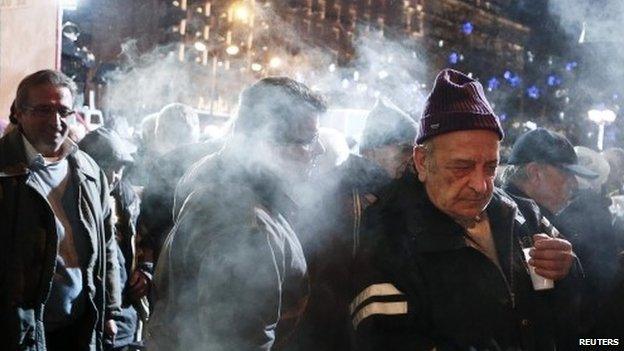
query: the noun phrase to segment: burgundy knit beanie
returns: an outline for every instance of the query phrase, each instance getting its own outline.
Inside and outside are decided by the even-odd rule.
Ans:
[[[485,96],[482,85],[477,81],[456,70],[444,69],[437,76],[432,90],[426,101],[421,120],[421,129],[416,143],[420,144],[434,136],[454,131],[482,129],[495,131],[499,136],[499,140],[503,140],[504,134],[498,118],[489,104]]]

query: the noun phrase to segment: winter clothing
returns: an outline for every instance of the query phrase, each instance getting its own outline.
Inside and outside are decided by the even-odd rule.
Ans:
[[[137,311],[129,295],[129,280],[135,269],[141,269],[149,278],[153,274],[152,269],[147,268],[143,265],[137,265],[137,255],[135,243],[137,235],[137,223],[140,210],[140,200],[130,184],[123,178],[112,191],[111,194],[115,202],[116,221],[115,224],[116,235],[119,251],[118,255],[120,263],[120,285],[122,288],[122,310],[119,316],[116,320],[118,331],[113,344],[115,348],[123,347],[134,342],[137,329],[138,317]]]
[[[334,171],[315,182],[312,187],[315,194],[322,193],[318,201],[311,201],[311,206],[303,211],[297,226],[308,265],[311,290],[309,306],[304,315],[299,332],[293,340],[297,350],[313,350],[317,351],[348,350],[350,332],[348,306],[350,301],[353,258],[359,242],[361,221],[366,208],[377,201],[382,195],[382,188],[392,181],[385,171],[374,162],[356,155],[350,155],[348,159]]]
[[[45,350],[45,334],[43,318],[53,279],[58,252],[58,235],[55,215],[41,191],[32,180],[32,171],[29,167],[21,134],[17,129],[0,139],[0,239],[0,257],[3,261],[0,267],[0,343],[4,348],[12,350]],[[89,242],[88,263],[84,269],[84,287],[87,291],[89,301],[85,315],[86,320],[74,330],[74,338],[88,350],[101,350],[104,321],[119,314],[120,295],[117,247],[113,234],[108,196],[108,185],[104,175],[92,159],[76,148],[68,157],[70,175],[78,188],[77,204],[81,225],[88,234]]]
[[[89,133],[80,141],[79,148],[89,154],[103,169],[113,164],[131,164],[135,161],[131,154],[132,149],[128,142],[124,141],[117,133],[104,127],[101,127]]]
[[[581,321],[580,332],[585,336],[608,336],[602,333],[602,327],[596,329],[596,322],[603,326],[610,322],[604,318],[604,311],[603,307],[607,297],[615,286],[618,263],[618,254],[617,241],[611,215],[608,208],[610,204],[609,200],[589,190],[584,190],[559,214],[555,216],[543,208],[539,208],[572,244],[575,252],[582,264],[585,277],[579,291],[583,300],[581,306]],[[527,197],[520,189],[512,185],[508,185],[504,189],[514,197]]]
[[[134,342],[138,319],[138,314],[128,294],[129,285],[128,281],[136,267],[136,251],[135,242],[137,235],[137,222],[140,211],[140,200],[129,182],[124,177],[111,190],[111,197],[114,220],[115,235],[118,245],[118,257],[120,265],[120,285],[122,289],[122,311],[115,319],[118,330],[113,342],[106,345],[108,349],[123,347]],[[88,154],[104,169],[124,164],[131,165],[134,161],[129,148],[117,133],[111,130],[101,127],[87,134],[79,143],[79,147]],[[152,271],[146,273],[151,277]]]
[[[149,177],[147,185],[144,190],[141,213],[139,219],[139,229],[141,238],[140,247],[153,250],[154,256],[154,265],[156,263],[166,236],[173,226],[173,219],[172,212],[175,189],[178,182],[188,169],[192,165],[204,156],[216,151],[220,145],[212,142],[202,142],[183,145],[161,156],[157,157],[151,165],[151,169],[148,171]]]
[[[432,90],[426,101],[421,120],[421,125],[417,143],[421,144],[426,140],[434,136],[455,131],[480,129],[491,130],[499,135],[499,140],[503,139],[504,134],[498,118],[487,101],[482,85],[477,81],[458,71],[450,69],[444,69],[437,76]]]
[[[597,178],[598,174],[579,164],[577,155],[572,145],[565,136],[548,130],[543,128],[538,128],[522,135],[515,142],[508,160],[508,164],[519,165],[534,162],[540,162],[555,165],[564,169],[580,177],[591,179]]]
[[[269,350],[285,341],[302,313],[308,297],[308,284],[305,259],[299,242],[289,223],[295,208],[293,202],[283,191],[276,177],[265,170],[239,161],[225,150],[201,162],[200,167],[193,168],[194,175],[187,179],[197,179],[177,216],[174,227],[167,237],[156,271],[155,282],[155,309],[149,328],[148,347],[153,350]]]
[[[386,99],[378,99],[375,105],[366,117],[366,121],[360,145],[360,150],[371,149],[387,145],[409,145],[413,146],[418,132],[418,126],[411,117]]]
[[[516,203],[504,192],[497,189],[486,211],[498,257],[499,265],[468,243],[466,230],[432,204],[422,184],[414,177],[406,177],[394,183],[385,200],[371,207],[367,213],[361,248],[356,256],[355,291],[350,308],[357,350],[469,350],[555,350],[565,342],[564,337],[570,335],[570,323],[576,320],[570,306],[568,285],[573,283],[574,273],[556,283],[554,290],[534,291],[520,244],[533,234],[542,232],[555,236],[556,232],[541,216],[534,203],[524,200]]]

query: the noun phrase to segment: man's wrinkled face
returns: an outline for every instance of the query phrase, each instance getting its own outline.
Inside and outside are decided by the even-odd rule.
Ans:
[[[418,172],[419,180],[424,183],[429,198],[435,206],[443,212],[454,218],[462,220],[470,220],[480,215],[487,206],[493,194],[495,173],[499,160],[499,142],[497,133],[486,130],[471,130],[452,132],[434,137],[427,142],[425,146],[418,146],[414,152],[414,159]]]
[[[541,205],[545,207],[554,214],[556,214],[565,208],[572,199],[578,188],[578,182],[575,175],[561,168],[548,164],[539,164],[537,170],[537,175],[534,181],[535,188],[533,192],[539,194],[539,198],[536,196],[535,200]]]
[[[60,87],[46,84],[32,87],[28,92],[28,102],[23,111],[17,113],[16,118],[23,134],[35,148],[39,152],[44,156],[49,157],[57,156],[63,143],[67,137],[69,130],[66,119],[72,114],[73,98],[69,89],[65,87]]]

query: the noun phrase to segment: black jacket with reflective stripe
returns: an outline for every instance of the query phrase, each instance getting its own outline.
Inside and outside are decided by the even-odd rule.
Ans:
[[[553,235],[544,224],[538,209],[533,202],[519,200],[518,204],[498,188],[486,210],[489,219],[500,267],[479,251],[466,244],[464,229],[430,202],[422,184],[413,176],[392,184],[391,195],[368,211],[361,246],[356,258],[354,301],[351,309],[357,350],[468,350],[554,350],[563,344],[563,337],[573,335],[575,315],[568,309],[575,305],[570,302],[568,285],[574,282],[570,277],[556,283],[555,289],[539,292],[533,290],[521,247],[522,238],[537,233],[544,232]],[[564,324],[558,317],[560,313],[566,315]]]

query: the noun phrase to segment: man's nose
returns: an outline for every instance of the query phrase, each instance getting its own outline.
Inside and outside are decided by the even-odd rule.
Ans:
[[[471,175],[469,182],[469,187],[477,193],[481,194],[486,192],[488,188],[489,177],[483,171],[475,170]]]
[[[56,127],[62,126],[65,122],[64,119],[58,111],[55,111],[53,115],[49,120],[51,124],[52,125]]]

